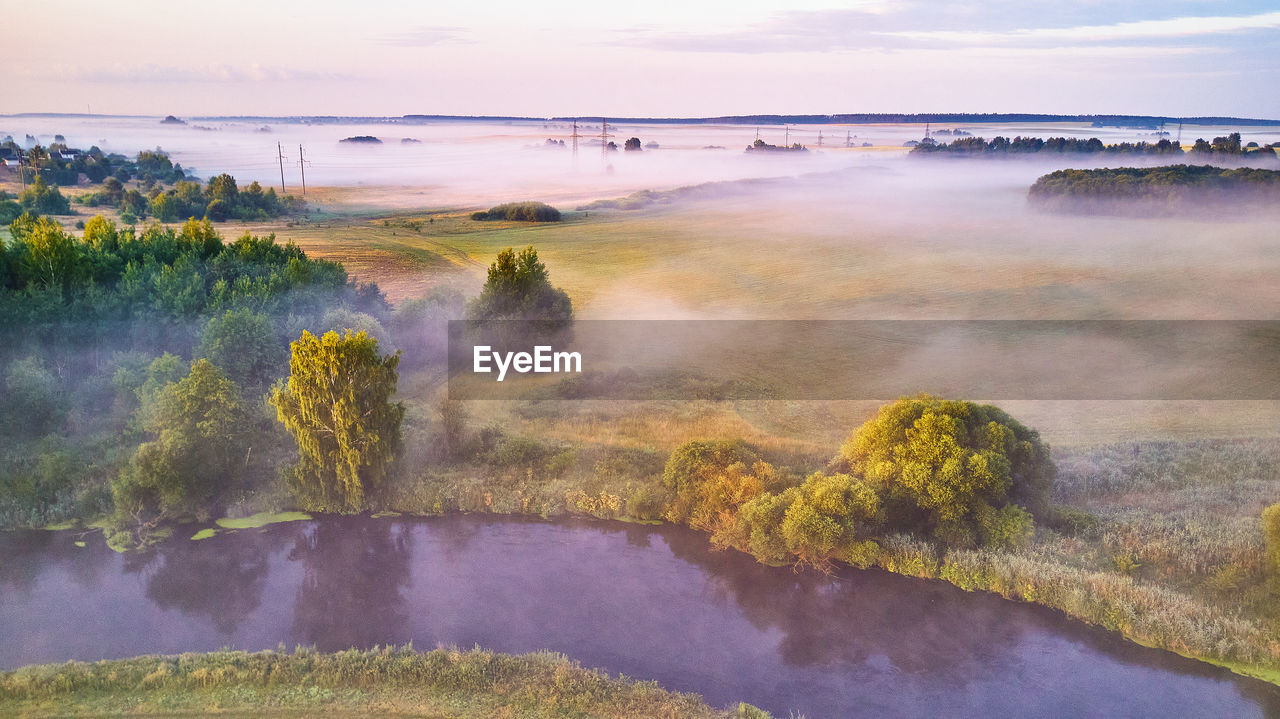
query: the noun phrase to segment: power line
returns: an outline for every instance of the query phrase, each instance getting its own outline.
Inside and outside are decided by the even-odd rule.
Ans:
[[[278,140],[277,147],[278,145],[278,157],[282,189],[282,194],[286,194],[286,189],[283,168],[283,157],[281,144]]]
[[[305,198],[306,187],[305,182],[305,165],[306,161],[303,154],[303,147],[300,143],[299,148],[299,159],[298,163],[301,171],[302,185],[302,194]]]

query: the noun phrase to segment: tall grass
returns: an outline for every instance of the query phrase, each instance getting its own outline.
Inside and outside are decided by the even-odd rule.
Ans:
[[[587,669],[556,653],[540,652],[515,656],[480,650],[439,649],[426,652],[390,647],[322,654],[302,647],[290,654],[281,650],[253,653],[235,651],[143,657],[99,662],[32,666],[0,674],[0,715],[59,716],[82,714],[118,714],[169,715],[179,713],[252,711],[255,716],[296,715],[299,709],[319,712],[416,715],[450,717],[491,717],[495,716],[636,718],[664,717],[717,718],[770,716],[746,704],[725,712],[713,709],[695,695],[666,692],[655,684]]]

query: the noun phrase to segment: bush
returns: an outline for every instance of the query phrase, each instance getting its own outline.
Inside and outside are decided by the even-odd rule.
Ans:
[[[562,217],[559,210],[541,202],[522,202],[520,203],[508,203],[495,206],[486,211],[477,212],[472,214],[471,218],[478,221],[495,220],[534,222],[556,222],[561,221]]]
[[[950,545],[975,545],[995,536],[1009,539],[1022,519],[1005,505],[1021,504],[1040,517],[1048,515],[1048,497],[1055,470],[1047,446],[1040,441],[1039,435],[994,406],[922,396],[901,400],[881,408],[876,419],[866,422],[843,446],[837,464],[868,480],[885,501],[888,525],[902,531],[927,531]]]

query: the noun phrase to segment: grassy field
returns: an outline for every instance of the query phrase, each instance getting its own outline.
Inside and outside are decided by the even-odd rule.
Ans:
[[[249,653],[233,651],[27,667],[11,672],[0,672],[0,714],[11,717],[192,716],[301,717],[322,715],[336,717],[381,716],[445,718],[596,717],[603,719],[704,719],[767,719],[768,714],[745,704],[731,710],[715,710],[695,695],[668,693],[651,682],[640,682],[583,668],[558,654],[542,653],[514,656],[479,650],[464,651],[440,649],[428,652],[389,648],[325,654],[307,650]]]

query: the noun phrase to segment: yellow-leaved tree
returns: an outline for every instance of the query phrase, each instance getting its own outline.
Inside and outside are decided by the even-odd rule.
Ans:
[[[405,411],[404,404],[390,401],[397,388],[399,354],[380,355],[377,341],[364,332],[339,334],[331,331],[319,338],[304,330],[302,337],[291,344],[290,375],[286,383],[277,384],[269,398],[281,421],[298,442],[299,460],[286,477],[290,488],[306,509],[321,511],[357,511],[364,506],[368,493],[382,482],[400,445],[400,425]]]

